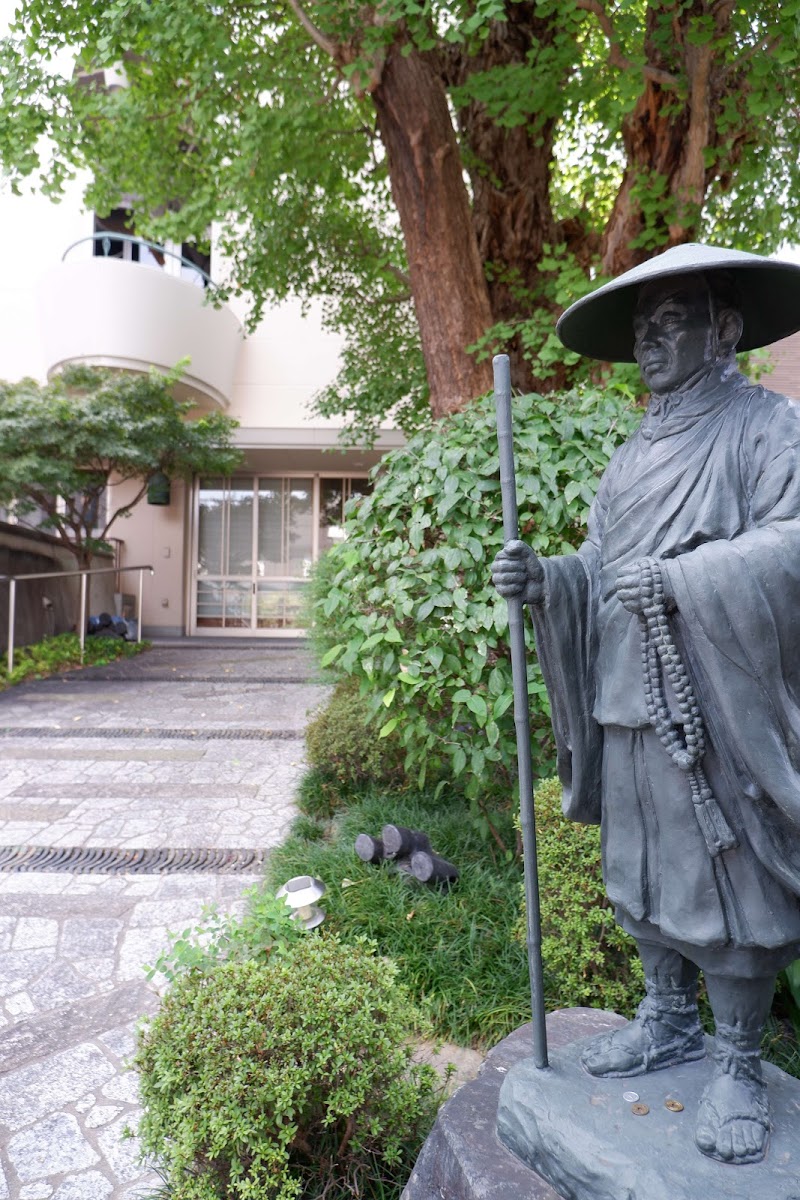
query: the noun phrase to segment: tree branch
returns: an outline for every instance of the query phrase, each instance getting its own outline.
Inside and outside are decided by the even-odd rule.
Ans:
[[[344,67],[355,61],[358,56],[353,45],[349,43],[338,43],[326,35],[310,18],[298,0],[288,0],[289,6],[313,42],[328,55],[341,75],[346,78],[355,95],[359,98],[372,93],[380,83],[386,54],[379,50],[373,56],[372,65],[369,69],[366,82],[362,82],[362,72],[356,69],[349,77],[345,76]],[[376,13],[373,24],[381,24],[380,18]]]
[[[111,527],[119,518],[128,514],[140,501],[146,493],[148,484],[146,480],[132,500],[119,507],[107,521],[100,536],[100,540],[105,540],[108,533]]]
[[[671,73],[652,66],[646,63],[639,68],[623,53],[620,42],[612,21],[600,0],[575,0],[576,8],[593,14],[597,19],[599,25],[609,44],[608,63],[621,71],[633,71],[640,69],[645,78],[665,89],[676,89],[680,81]]]
[[[288,0],[289,6],[305,30],[318,47],[324,51],[334,62],[338,62],[339,46],[329,38],[317,27],[304,10],[298,0]]]

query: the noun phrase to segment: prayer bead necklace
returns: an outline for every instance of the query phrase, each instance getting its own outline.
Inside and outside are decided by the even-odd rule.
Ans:
[[[692,683],[674,641],[667,616],[662,573],[658,560],[647,558],[639,561],[642,608],[639,616],[644,687],[648,719],[671,759],[688,777],[694,809],[709,852],[713,856],[738,844],[712,791],[702,766],[706,745],[705,727]],[[666,675],[676,699],[681,722],[674,721],[666,696],[664,682]]]

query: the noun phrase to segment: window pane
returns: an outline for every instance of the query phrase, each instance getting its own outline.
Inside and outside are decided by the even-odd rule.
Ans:
[[[251,628],[251,584],[231,581],[225,581],[224,590],[224,627]]]
[[[345,494],[345,479],[320,479],[320,514],[319,549],[320,555],[341,539],[344,535],[343,524],[343,514]]]
[[[225,573],[231,575],[250,575],[252,571],[253,501],[253,491],[252,484],[234,480],[230,488],[229,527],[229,544],[228,561]]]
[[[288,481],[288,520],[286,524],[286,539],[285,548],[287,569],[285,573],[291,577],[308,577],[312,563],[313,531],[313,500],[311,480],[292,479]]]
[[[281,480],[260,479],[258,493],[258,552],[257,573],[259,577],[274,577],[283,574],[282,563],[283,486]]]
[[[266,581],[258,585],[257,600],[257,627],[261,629],[294,627],[302,628],[304,623],[305,601],[305,585],[298,581],[278,582],[273,583]]]
[[[320,484],[320,510],[319,553],[322,553],[345,537],[344,516],[347,503],[350,499],[369,494],[373,487],[369,480],[357,478],[336,479],[321,479]]]
[[[258,503],[258,576],[262,578],[305,577],[310,569],[312,557],[312,538],[313,498],[312,481],[308,479],[271,479],[263,478],[259,480]]]
[[[199,496],[198,569],[198,575],[218,575],[223,573],[222,562],[224,495],[222,479],[201,481]]]

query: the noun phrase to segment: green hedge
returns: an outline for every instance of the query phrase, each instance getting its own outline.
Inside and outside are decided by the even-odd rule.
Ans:
[[[601,867],[600,827],[575,823],[562,816],[560,782],[554,778],[541,783],[536,790],[537,847],[545,986],[548,1008],[586,1006],[613,1010],[631,1017],[644,994],[644,976],[634,941],[616,924],[613,907],[606,896]],[[524,943],[526,918],[523,889],[521,894],[522,910],[515,935]]]
[[[360,694],[357,682],[350,677],[338,683],[326,705],[310,719],[305,731],[307,760],[315,776],[313,783],[322,794],[319,798],[325,802],[317,807],[317,811],[332,811],[353,790],[370,783],[398,787],[405,783],[404,754],[396,734],[382,739],[377,738],[375,728],[370,726],[368,703]]]
[[[316,573],[313,601],[314,637],[322,665],[357,682],[377,737],[397,736],[404,749],[404,768],[420,788],[432,779],[460,778],[468,797],[478,799],[498,781],[506,786],[514,752],[511,679],[507,645],[507,606],[490,585],[490,564],[503,541],[494,409],[488,398],[439,423],[381,461],[371,496],[353,502],[347,520],[347,538],[325,556]],[[600,474],[616,446],[630,433],[638,418],[623,397],[595,392],[554,397],[522,396],[513,400],[521,535],[541,554],[570,553],[581,543],[585,518]],[[552,769],[547,697],[529,639],[529,677],[534,735],[541,770]]]
[[[138,1130],[143,1152],[154,1156],[172,1200],[287,1200],[297,1197],[384,1196],[391,1181],[406,1178],[435,1113],[435,1078],[430,1068],[411,1065],[411,1039],[418,1027],[418,1016],[389,961],[377,957],[363,941],[344,945],[330,934],[305,936],[264,961],[228,959],[209,970],[192,970],[178,976],[142,1035],[135,1059],[144,1110]]]

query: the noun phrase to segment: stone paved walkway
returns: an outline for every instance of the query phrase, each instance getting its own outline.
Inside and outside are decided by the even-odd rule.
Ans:
[[[140,658],[67,678],[30,684],[0,695],[0,847],[267,849],[281,841],[295,813],[293,793],[302,770],[302,732],[307,714],[324,698],[304,649],[279,645],[227,645],[220,647],[157,647]],[[159,1177],[140,1163],[136,1143],[123,1135],[138,1117],[136,1078],[126,1067],[138,1017],[155,1009],[158,994],[141,969],[165,947],[167,929],[179,930],[198,919],[202,905],[213,900],[231,911],[258,876],[245,874],[113,874],[0,871],[0,1200],[112,1200],[145,1195],[159,1185]]]

